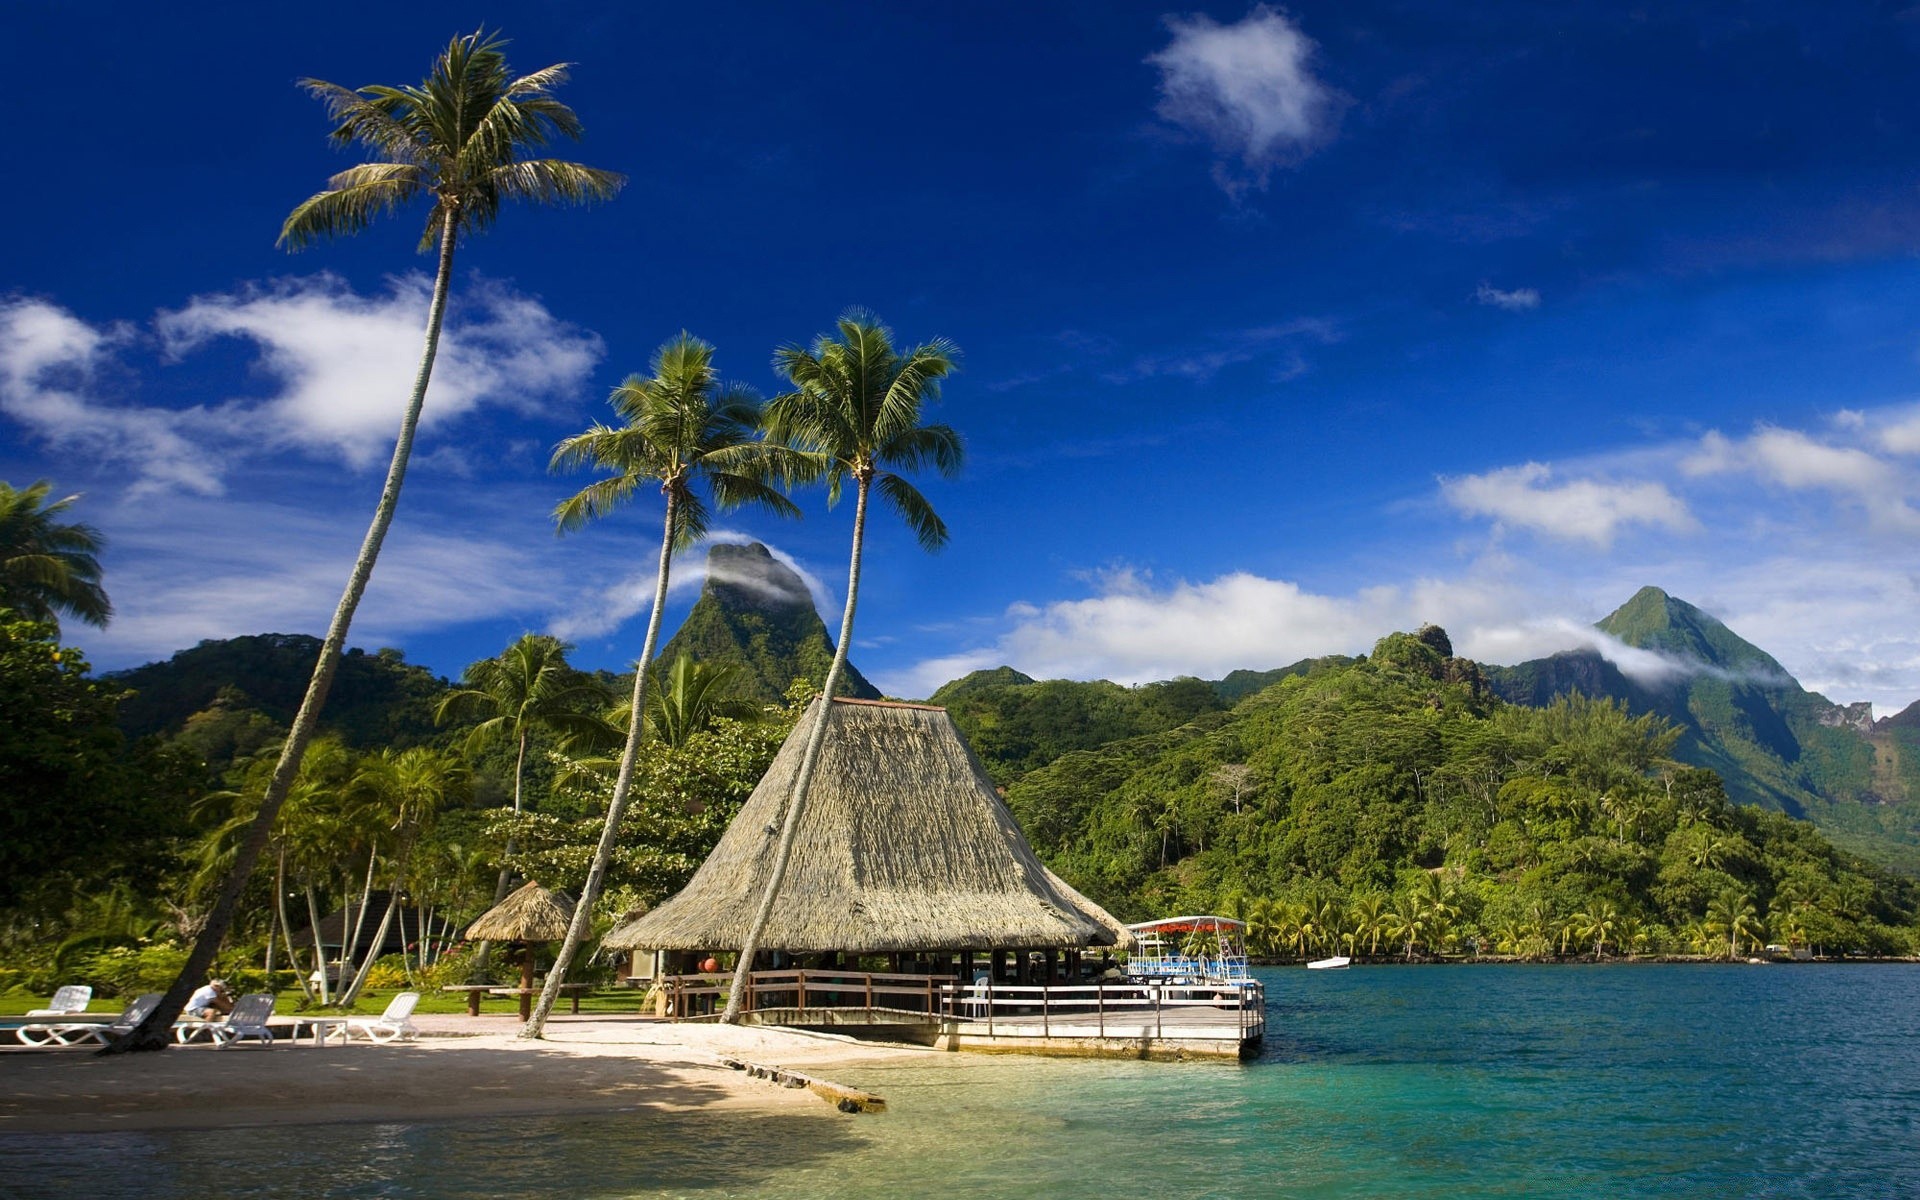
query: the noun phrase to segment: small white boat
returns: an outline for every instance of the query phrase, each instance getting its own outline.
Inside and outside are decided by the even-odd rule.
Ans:
[[[1307,964],[1307,970],[1345,969],[1349,967],[1351,960],[1348,956],[1335,956],[1328,958],[1312,961]]]

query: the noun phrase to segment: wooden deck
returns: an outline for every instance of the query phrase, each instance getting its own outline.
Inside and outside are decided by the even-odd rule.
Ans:
[[[744,1023],[811,1028],[886,1027],[887,1036],[950,1050],[1155,1059],[1245,1059],[1257,1053],[1265,1034],[1264,988],[1256,981],[1241,987],[1198,988],[1151,983],[1107,982],[1074,985],[1026,986],[979,983],[963,985],[954,977],[789,970],[750,974]],[[724,1005],[730,975],[667,976],[670,1015],[676,1020],[714,1020]]]

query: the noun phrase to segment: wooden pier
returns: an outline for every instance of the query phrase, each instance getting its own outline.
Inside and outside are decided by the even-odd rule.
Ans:
[[[743,1021],[753,1024],[814,1028],[886,1027],[887,1036],[949,1050],[1154,1059],[1245,1059],[1256,1054],[1265,1037],[1265,991],[1259,982],[1215,987],[1128,981],[1043,986],[998,984],[986,979],[967,985],[952,976],[802,970],[750,973]],[[662,982],[672,1018],[680,1020],[714,1020],[723,1006],[730,975],[667,976]]]

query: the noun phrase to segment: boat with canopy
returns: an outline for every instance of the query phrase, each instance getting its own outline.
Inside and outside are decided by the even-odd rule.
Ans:
[[[1251,982],[1247,963],[1244,922],[1219,915],[1189,915],[1126,926],[1133,943],[1125,971],[1129,979],[1190,985],[1245,986]]]

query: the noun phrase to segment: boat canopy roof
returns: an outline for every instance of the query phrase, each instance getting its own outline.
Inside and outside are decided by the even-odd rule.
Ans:
[[[1126,929],[1135,934],[1160,934],[1194,932],[1209,932],[1223,930],[1238,930],[1244,928],[1244,922],[1228,917],[1213,915],[1190,915],[1130,925]]]

